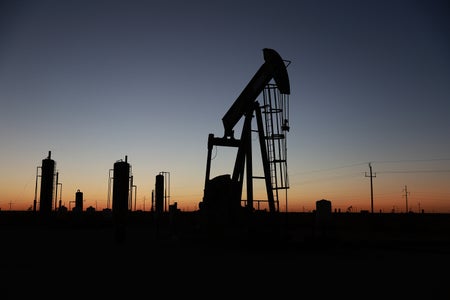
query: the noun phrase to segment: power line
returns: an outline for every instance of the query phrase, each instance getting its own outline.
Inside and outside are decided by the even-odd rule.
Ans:
[[[305,174],[312,173],[326,172],[328,171],[340,169],[353,167],[358,166],[365,164],[367,163],[365,162],[363,163],[358,163],[347,165],[340,166],[329,168],[323,169],[319,169],[307,171],[296,172],[291,175]]]
[[[377,173],[450,173],[450,170],[447,170],[444,169],[440,170],[412,170],[390,171],[380,171]]]
[[[436,158],[434,159],[418,159],[400,160],[395,160],[377,161],[371,161],[373,162],[381,164],[384,163],[397,163],[416,162],[431,162],[436,161],[434,162],[441,161],[450,161],[450,158]]]

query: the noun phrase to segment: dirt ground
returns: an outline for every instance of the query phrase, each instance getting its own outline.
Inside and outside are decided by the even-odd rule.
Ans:
[[[312,215],[292,214],[278,224],[277,229],[267,228],[257,221],[251,226],[223,230],[216,235],[202,229],[192,216],[176,216],[177,220],[167,219],[158,224],[146,215],[137,217],[120,227],[104,218],[101,222],[64,220],[47,223],[16,216],[11,220],[4,216],[0,217],[1,250],[0,255],[0,299],[56,298],[63,299],[122,297],[129,299],[149,299],[164,293],[164,297],[242,297],[313,298],[344,297],[351,299],[409,298],[416,299],[448,299],[450,295],[449,281],[450,259],[450,221],[447,215],[429,216],[392,216],[334,215],[323,223]]]

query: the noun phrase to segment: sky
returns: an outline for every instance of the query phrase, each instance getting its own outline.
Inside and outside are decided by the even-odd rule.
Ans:
[[[289,188],[280,206],[281,211],[313,211],[319,199],[331,200],[333,210],[348,211],[371,210],[385,212],[427,212],[450,213],[450,5],[448,1],[410,0],[376,1],[286,0],[264,3],[260,1],[99,1],[7,1],[0,3],[0,165],[0,209],[5,210],[27,210],[33,205],[40,166],[50,151],[56,163],[61,203],[70,208],[79,189],[83,194],[84,208],[91,206],[99,210],[107,207],[110,172],[115,162],[128,158],[135,187],[135,209],[150,210],[156,175],[163,171],[169,179],[169,201],[185,212],[197,210],[203,194],[207,156],[207,135],[224,136],[222,118],[264,61],[262,48],[275,49],[286,62],[291,90],[289,97],[289,131],[286,137]],[[211,170],[211,177],[232,172],[234,157],[218,146]]]

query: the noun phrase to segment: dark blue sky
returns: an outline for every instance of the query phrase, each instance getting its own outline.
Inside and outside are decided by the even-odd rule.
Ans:
[[[208,133],[223,135],[222,117],[263,62],[262,48],[273,48],[285,59],[291,61],[288,70],[291,85],[288,148],[291,206],[312,208],[316,199],[329,198],[337,207],[358,206],[367,209],[368,181],[364,176],[369,161],[379,173],[376,192],[393,196],[383,200],[383,210],[392,207],[401,196],[403,186],[408,185],[413,197],[433,193],[434,206],[450,210],[450,191],[448,187],[450,163],[450,103],[450,10],[448,1],[277,1],[265,3],[260,1],[227,2],[219,1],[2,1],[0,22],[0,96],[2,107],[0,114],[1,164],[6,175],[0,176],[0,207],[11,201],[27,207],[34,196],[34,171],[50,149],[57,163],[67,202],[72,200],[77,189],[84,191],[86,200],[102,205],[106,202],[108,171],[114,162],[128,155],[142,202],[150,199],[155,175],[162,171],[171,171],[172,194],[182,208],[194,209],[202,197]],[[227,161],[216,172],[232,168],[234,161]],[[393,177],[393,171],[410,171]],[[419,169],[440,172],[419,173]],[[425,196],[415,201],[429,202]]]

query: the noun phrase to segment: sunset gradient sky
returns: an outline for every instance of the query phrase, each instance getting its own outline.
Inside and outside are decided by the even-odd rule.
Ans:
[[[264,61],[262,48],[274,48],[282,58],[291,62],[287,69],[291,86],[289,119],[291,127],[287,137],[289,182],[288,211],[311,211],[319,199],[329,199],[334,209],[371,210],[369,162],[376,176],[373,180],[375,212],[406,211],[406,195],[411,211],[450,213],[450,5],[448,1],[411,0],[343,1],[170,1],[86,1],[25,1],[2,1],[0,5],[0,155],[0,209],[26,210],[33,204],[37,169],[51,150],[61,184],[63,204],[68,207],[78,189],[83,193],[86,207],[105,208],[107,203],[109,171],[115,162],[127,156],[137,190],[137,209],[149,210],[156,175],[160,172],[170,172],[170,200],[186,211],[196,210],[203,196],[208,134],[223,136],[222,117]],[[235,161],[219,147],[211,175],[231,173]]]

